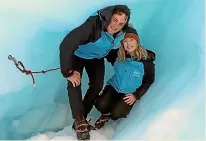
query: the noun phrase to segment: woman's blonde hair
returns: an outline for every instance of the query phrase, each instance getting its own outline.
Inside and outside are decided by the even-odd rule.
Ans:
[[[135,57],[137,61],[142,60],[146,60],[146,59],[148,55],[147,50],[146,52],[146,48],[145,50],[137,41],[137,48],[135,50],[133,55],[135,55],[132,57]],[[120,61],[124,61],[126,58],[126,52],[124,48],[123,43],[121,43],[121,46],[118,51],[118,60]]]

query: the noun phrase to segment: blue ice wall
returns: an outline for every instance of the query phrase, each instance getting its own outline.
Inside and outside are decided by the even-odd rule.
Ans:
[[[180,140],[203,140],[205,131],[205,85],[204,76],[205,72],[204,51],[204,23],[205,19],[204,0],[174,0],[170,1],[158,0],[112,0],[99,1],[89,0],[83,6],[80,0],[73,1],[65,0],[59,1],[55,0],[51,1],[47,0],[43,1],[38,0],[34,2],[30,1],[0,1],[0,8],[0,91],[0,139],[24,139],[29,137],[38,133],[52,130],[56,131],[72,123],[70,111],[67,98],[66,83],[59,71],[51,72],[45,75],[41,74],[35,75],[36,85],[37,86],[34,90],[30,76],[23,74],[16,69],[13,63],[7,59],[9,53],[23,62],[26,68],[34,70],[39,70],[59,67],[59,44],[64,36],[73,28],[80,24],[93,12],[105,6],[115,4],[128,4],[132,11],[132,16],[131,21],[139,33],[142,43],[146,48],[151,49],[156,52],[157,58],[155,62],[156,66],[156,81],[144,97],[139,101],[135,105],[127,119],[120,120],[113,138],[116,139],[140,139],[144,140],[149,139],[165,140],[169,139]],[[105,79],[106,81],[113,73],[110,65],[108,63]],[[83,92],[85,92],[88,80],[86,74],[83,77]]]
[[[139,30],[141,41],[145,47],[153,49],[157,53],[156,66],[156,81],[149,91],[133,109],[130,115],[126,120],[122,120],[114,136],[115,139],[131,139],[154,140],[203,140],[205,136],[205,94],[204,69],[205,69],[204,54],[204,1],[189,0],[174,0],[170,1],[163,1],[154,12],[150,19],[144,23],[144,27]],[[137,18],[142,15],[135,12],[132,13],[137,14]],[[138,28],[138,22],[134,24]]]

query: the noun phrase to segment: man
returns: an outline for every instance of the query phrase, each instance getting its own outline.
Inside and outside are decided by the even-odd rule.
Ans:
[[[98,11],[93,15],[88,18],[83,24],[76,28],[71,31],[63,40],[60,45],[60,61],[61,71],[63,75],[68,81],[68,87],[67,85],[69,100],[70,104],[74,121],[73,127],[77,134],[77,138],[80,140],[85,140],[90,139],[89,130],[89,125],[86,119],[87,115],[91,110],[94,104],[96,96],[99,94],[102,89],[104,83],[105,67],[104,62],[104,58],[107,57],[109,61],[112,56],[112,51],[120,47],[120,42],[123,38],[125,33],[132,30],[128,25],[130,17],[130,11],[128,7],[124,5],[116,5],[107,7]],[[82,101],[81,84],[81,80],[82,72],[84,67],[89,77],[89,88],[86,93],[84,98]]]

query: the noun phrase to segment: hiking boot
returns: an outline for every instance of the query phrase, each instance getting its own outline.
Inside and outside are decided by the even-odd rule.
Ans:
[[[77,135],[77,139],[80,140],[90,140],[89,128],[89,124],[88,123],[84,117],[78,117],[74,119],[74,123],[72,127],[75,131]]]
[[[91,119],[87,120],[89,121],[86,120],[86,121],[88,124],[88,129],[89,131],[93,130],[97,130],[96,129],[95,127],[91,125]],[[75,124],[73,122],[72,128],[75,130]]]
[[[111,119],[110,113],[106,114],[102,114],[99,118],[95,123],[95,128],[99,129],[103,127],[105,124],[106,123]]]

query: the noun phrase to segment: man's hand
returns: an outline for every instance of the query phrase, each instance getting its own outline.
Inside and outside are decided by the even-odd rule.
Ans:
[[[136,100],[136,96],[135,98],[134,94],[126,94],[124,98],[123,98],[127,104],[132,105]]]
[[[81,82],[81,77],[79,72],[75,71],[74,72],[72,76],[71,74],[71,76],[67,78],[73,85],[73,87],[79,86]]]

